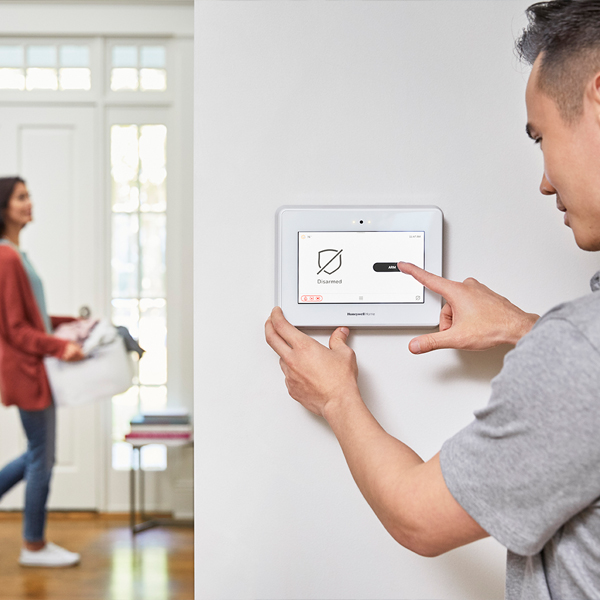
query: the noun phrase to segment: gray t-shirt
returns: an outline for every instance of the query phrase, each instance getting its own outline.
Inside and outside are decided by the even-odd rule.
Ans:
[[[443,445],[440,458],[443,475],[451,494],[481,526],[508,549],[506,591],[506,600],[569,600],[600,599],[600,293],[596,292],[574,301],[560,305],[548,312],[505,358],[503,370],[492,382],[492,392],[488,407],[475,412],[475,420]]]

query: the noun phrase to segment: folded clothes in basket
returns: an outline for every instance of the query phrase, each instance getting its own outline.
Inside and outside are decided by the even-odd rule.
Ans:
[[[54,332],[54,335],[59,338],[68,340],[83,346],[83,345],[99,322],[99,319],[79,319],[59,325]]]
[[[99,319],[93,325],[87,324],[88,334],[85,339],[77,338],[87,358],[77,362],[65,362],[53,357],[45,357],[44,362],[55,403],[60,406],[74,406],[98,400],[109,399],[113,396],[124,392],[131,386],[134,373],[133,364],[123,339],[112,324],[106,319]],[[87,327],[67,327],[71,323],[59,326],[55,332],[55,336],[75,341],[72,336],[81,336]]]
[[[59,338],[68,340],[79,344],[82,348],[85,355],[88,356],[98,348],[112,343],[118,335],[122,337],[125,343],[126,350],[135,352],[141,357],[144,351],[132,336],[127,328],[123,326],[114,327],[107,319],[79,319],[79,320],[62,324],[55,330],[54,335]]]

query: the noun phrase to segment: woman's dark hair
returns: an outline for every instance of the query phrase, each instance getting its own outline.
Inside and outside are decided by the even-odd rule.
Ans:
[[[585,85],[594,74],[600,72],[600,0],[552,0],[531,5],[526,12],[529,24],[515,45],[521,59],[532,65],[540,55],[539,76],[537,82],[539,89],[555,101],[562,117],[568,122],[574,122],[581,116],[583,109],[583,97]]]
[[[5,227],[4,212],[8,206],[11,197],[14,191],[15,186],[19,183],[25,184],[25,181],[16,175],[15,177],[6,177],[0,178],[0,236],[4,234]]]

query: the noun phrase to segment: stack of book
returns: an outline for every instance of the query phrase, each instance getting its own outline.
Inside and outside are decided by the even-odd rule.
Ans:
[[[131,431],[125,436],[125,440],[135,445],[139,445],[151,443],[157,443],[169,445],[180,445],[193,439],[192,425],[189,414],[185,411],[174,409],[156,412],[140,414],[130,420]]]

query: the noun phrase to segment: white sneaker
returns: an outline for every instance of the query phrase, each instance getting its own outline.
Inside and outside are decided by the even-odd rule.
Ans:
[[[45,547],[38,551],[32,551],[22,548],[19,560],[20,566],[33,567],[63,567],[72,566],[80,562],[80,554],[71,552],[55,544],[48,542]]]

